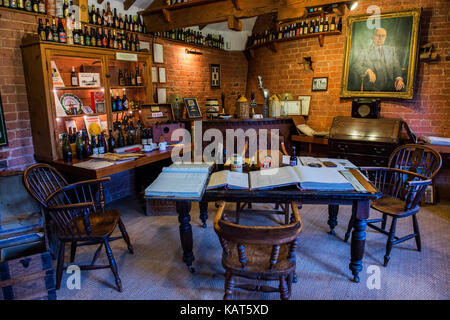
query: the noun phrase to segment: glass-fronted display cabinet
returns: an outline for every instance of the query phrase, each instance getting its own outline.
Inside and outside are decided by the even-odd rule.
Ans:
[[[116,123],[122,122],[125,117],[136,124],[140,116],[139,110],[142,105],[152,103],[153,99],[150,75],[151,63],[150,52],[125,53],[110,49],[73,46],[55,43],[43,42],[34,37],[23,39],[22,53],[33,138],[36,159],[40,161],[54,161],[62,158],[60,143],[62,135],[66,134],[74,140],[77,132],[84,132],[90,136],[108,135],[110,129],[117,129]]]

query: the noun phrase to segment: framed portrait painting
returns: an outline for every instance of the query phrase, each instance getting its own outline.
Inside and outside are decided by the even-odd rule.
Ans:
[[[341,87],[341,97],[368,97],[413,99],[414,79],[418,57],[419,23],[420,21],[421,9],[413,9],[404,11],[367,15],[348,16],[347,23],[345,53]]]

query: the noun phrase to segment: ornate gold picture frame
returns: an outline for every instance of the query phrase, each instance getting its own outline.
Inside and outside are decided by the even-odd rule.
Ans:
[[[412,99],[414,92],[414,79],[418,57],[418,43],[421,8],[402,11],[368,15],[362,15],[348,16],[347,21],[345,53],[341,85],[341,97],[368,97]]]

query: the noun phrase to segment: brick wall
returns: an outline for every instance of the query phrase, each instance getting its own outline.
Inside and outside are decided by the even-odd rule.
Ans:
[[[346,29],[344,25],[342,34],[325,37],[324,46],[320,48],[318,38],[309,38],[279,43],[276,54],[265,46],[255,50],[255,56],[249,62],[247,93],[253,91],[257,92],[258,83],[257,76],[262,75],[264,87],[269,88],[272,93],[278,93],[289,92],[295,95],[311,95],[310,115],[307,123],[317,131],[328,130],[335,116],[349,116],[351,111],[351,99],[340,99],[340,87],[344,57],[345,35]],[[363,0],[359,2],[357,9],[352,14],[365,14],[369,5],[378,5],[382,12],[395,11],[420,7],[424,8],[421,23],[421,31],[420,43],[432,42],[441,60],[436,63],[419,63],[417,72],[415,96],[413,100],[387,101],[382,102],[382,117],[401,117],[408,123],[417,135],[436,135],[450,137],[450,38],[448,34],[450,27],[450,19],[448,1],[412,1],[408,0],[386,1]],[[328,77],[328,92],[311,92],[312,77]],[[303,70],[303,65],[297,64],[308,56],[312,57],[314,72],[307,70]],[[258,103],[262,103],[263,99],[261,91],[258,93]]]
[[[206,99],[217,99],[221,105],[221,93],[224,92],[226,97],[226,107],[230,106],[230,113],[234,111],[234,103],[239,93],[244,96],[247,86],[247,78],[248,64],[243,52],[235,51],[222,51],[210,49],[194,47],[187,45],[175,43],[167,40],[157,38],[154,42],[164,44],[164,64],[154,64],[155,67],[166,67],[166,73],[167,83],[155,84],[154,88],[158,87],[167,88],[167,99],[171,94],[178,93],[184,98],[191,97],[196,97],[204,118],[205,116],[205,105]],[[210,64],[220,64],[221,72],[221,88],[212,89],[210,85]],[[198,51],[202,52],[202,55],[188,54],[185,51],[186,47]]]
[[[9,145],[0,148],[0,170],[22,170],[34,162],[31,130],[20,45],[25,34],[37,32],[38,18],[34,15],[12,10],[0,9],[0,87]],[[172,93],[179,93],[185,97],[196,97],[205,116],[204,105],[206,98],[219,98],[223,90],[228,97],[236,97],[238,93],[244,94],[246,89],[247,72],[248,68],[246,59],[242,52],[227,52],[203,48],[199,49],[204,55],[186,55],[185,50],[186,46],[177,44],[166,40],[158,39],[157,42],[164,44],[164,53],[165,63],[156,65],[166,68],[167,83],[163,85],[167,88],[167,98]],[[209,82],[209,64],[220,64],[222,81],[221,89],[211,89]],[[151,37],[140,36],[141,41],[152,41]],[[54,7],[50,2],[48,13],[52,14]],[[164,87],[161,83],[154,87]]]

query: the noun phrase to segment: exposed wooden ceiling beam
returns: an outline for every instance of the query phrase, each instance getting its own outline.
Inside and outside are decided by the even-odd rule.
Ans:
[[[304,15],[306,7],[321,6],[335,3],[340,1],[332,0],[264,0],[218,0],[214,1],[208,0],[193,0],[190,2],[172,6],[165,6],[163,0],[155,0],[147,9],[139,12],[143,17],[148,31],[153,32],[157,32],[174,29],[210,24],[220,22],[228,21],[233,28],[240,27],[233,21],[241,19],[253,17],[268,13],[279,13],[278,20],[284,20],[302,17]],[[229,18],[234,16],[234,20]]]
[[[128,10],[135,2],[137,0],[125,0],[124,3],[124,10]]]

